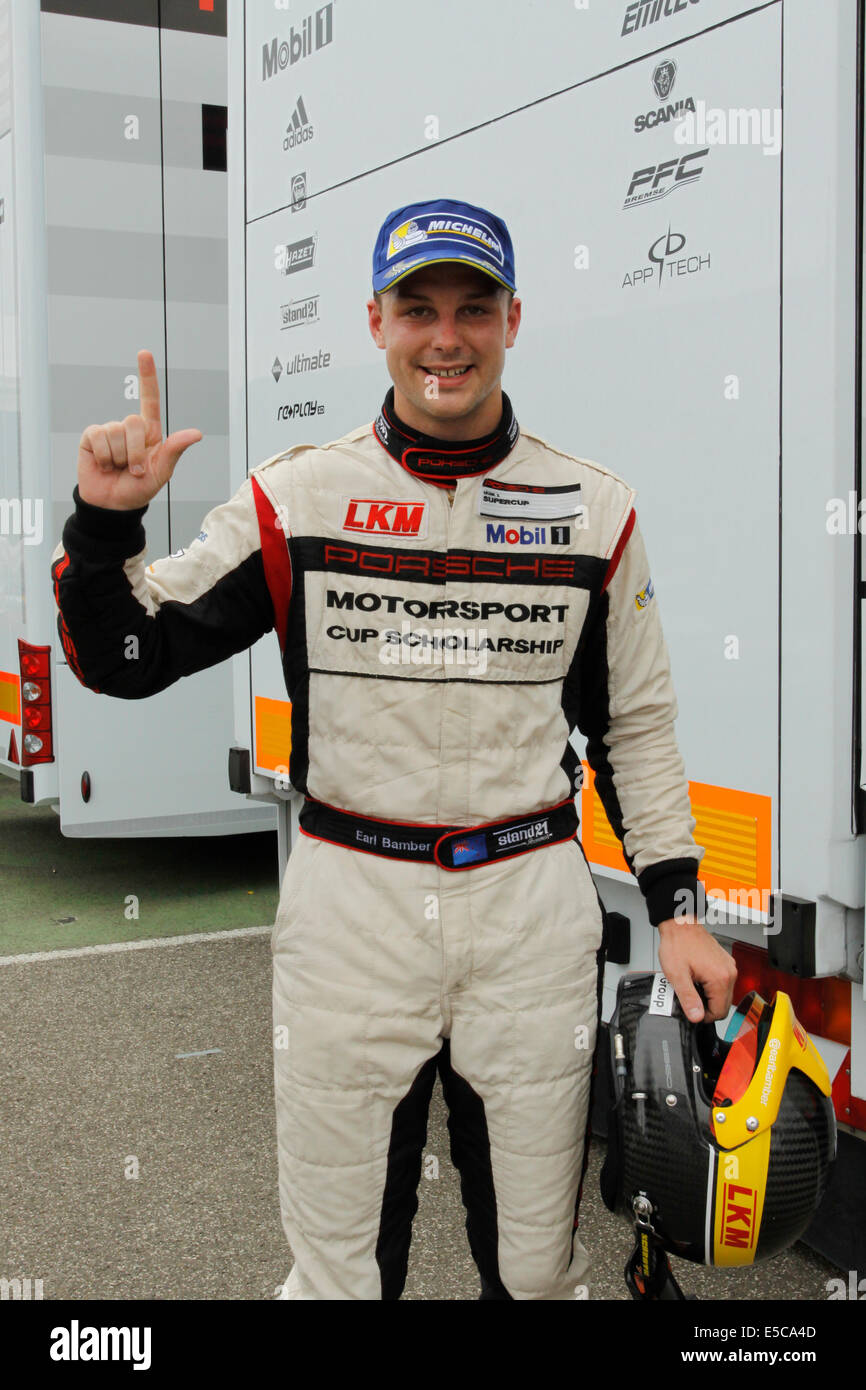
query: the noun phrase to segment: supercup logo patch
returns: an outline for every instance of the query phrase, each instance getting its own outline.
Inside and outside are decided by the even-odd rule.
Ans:
[[[526,483],[508,482],[486,477],[479,486],[478,513],[483,516],[526,518],[541,520],[581,516],[584,511],[580,484],[551,487],[543,487]]]

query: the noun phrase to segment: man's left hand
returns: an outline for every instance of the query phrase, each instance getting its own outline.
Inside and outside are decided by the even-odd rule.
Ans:
[[[659,940],[658,957],[663,973],[673,986],[680,1003],[691,1023],[724,1019],[731,1008],[737,968],[732,956],[692,917],[671,918],[658,925]],[[697,990],[696,985],[702,986],[707,1003],[706,1011]]]

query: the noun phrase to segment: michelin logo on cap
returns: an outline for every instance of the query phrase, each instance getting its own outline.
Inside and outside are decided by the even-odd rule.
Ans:
[[[441,261],[454,261],[475,266],[514,292],[516,288],[513,247],[507,227],[502,219],[485,209],[454,200],[438,199],[399,208],[390,213],[379,230],[373,254],[373,289],[379,291],[420,266]]]
[[[425,239],[426,234],[418,225],[417,221],[410,220],[392,232],[390,239],[387,253],[389,258],[406,246]]]
[[[489,229],[476,224],[447,219],[429,217],[426,229],[422,230],[415,219],[405,223],[391,233],[387,254],[389,259],[407,246],[435,236],[441,236],[447,239],[463,237],[480,242],[497,258],[500,265],[504,265],[504,256],[501,244]]]

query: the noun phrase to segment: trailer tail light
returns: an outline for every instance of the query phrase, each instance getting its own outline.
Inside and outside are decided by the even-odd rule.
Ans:
[[[851,1041],[851,982],[832,977],[806,979],[775,969],[769,965],[768,951],[736,941],[733,945],[733,954],[738,970],[736,993],[741,997],[751,990],[756,990],[768,1001],[776,990],[781,989],[789,995],[798,1021],[809,1033],[849,1046]]]
[[[22,734],[21,767],[53,761],[53,716],[51,700],[51,647],[33,645],[18,639],[19,663],[21,686],[21,720]]]

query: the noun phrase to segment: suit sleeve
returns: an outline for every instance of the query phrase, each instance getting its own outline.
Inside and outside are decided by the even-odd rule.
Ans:
[[[646,900],[650,921],[654,926],[672,917],[684,902],[700,912],[697,871],[705,850],[695,843],[686,774],[673,729],[678,710],[657,602],[653,592],[645,547],[632,507],[618,535],[599,594],[592,603],[581,664],[578,726],[587,738],[587,759],[595,775],[595,784],[610,823],[622,844],[624,856]],[[684,900],[682,889],[692,895]]]
[[[58,634],[69,665],[81,683],[99,693],[126,699],[144,698],[166,688],[178,679],[218,663],[249,646],[274,626],[274,609],[264,571],[260,534],[251,483],[248,478],[229,501],[211,510],[203,521],[199,537],[184,551],[146,565],[145,535],[142,520],[146,508],[120,511],[89,505],[74,488],[75,513],[65,523],[61,542],[52,554],[51,573],[58,610]]]

